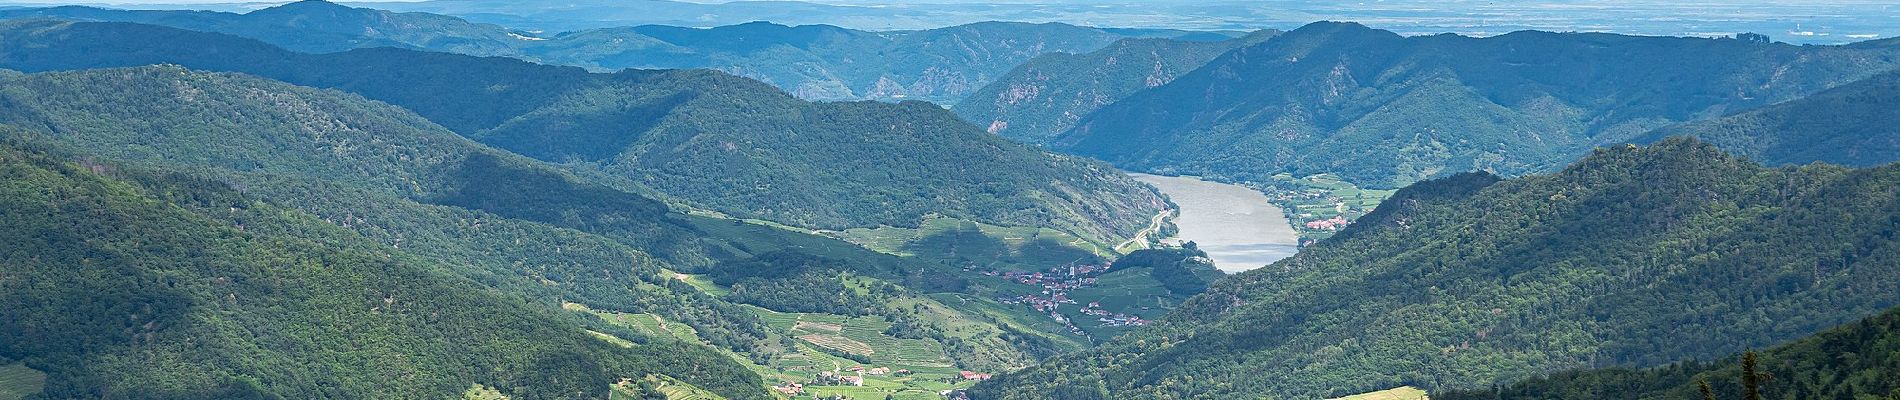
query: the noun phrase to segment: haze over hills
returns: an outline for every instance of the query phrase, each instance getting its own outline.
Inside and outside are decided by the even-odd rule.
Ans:
[[[1867,0],[1807,2],[1710,1],[1687,3],[1636,0],[1594,1],[1552,0],[1500,2],[1401,0],[1373,2],[1335,2],[1302,0],[1208,1],[1053,0],[998,2],[966,1],[838,0],[749,2],[585,1],[524,3],[504,0],[449,0],[394,3],[356,3],[381,8],[446,14],[526,29],[553,31],[649,24],[708,26],[766,20],[789,24],[823,23],[868,30],[926,29],[984,21],[1062,22],[1082,25],[1209,30],[1287,29],[1320,20],[1362,21],[1410,35],[1428,35],[1448,32],[1486,36],[1521,30],[1584,31],[1673,36],[1723,36],[1739,32],[1759,32],[1783,37],[1794,43],[1835,44],[1898,35],[1891,22],[1900,11],[1886,2]]]
[[[1795,46],[1758,40],[1620,36],[1607,34],[1520,32],[1485,39],[1448,35],[1407,37],[1350,23],[1319,22],[1231,52],[1167,84],[1141,92],[1098,110],[1052,141],[1051,148],[1101,159],[1129,169],[1260,182],[1278,171],[1300,176],[1331,172],[1358,184],[1392,187],[1461,171],[1486,170],[1509,175],[1554,168],[1598,145],[1623,142],[1670,123],[1712,118],[1734,111],[1786,101],[1900,67],[1900,50],[1882,46]]]
[[[46,17],[84,21],[133,22],[236,35],[303,52],[328,53],[368,47],[398,47],[484,56],[508,56],[536,62],[586,67],[594,70],[708,68],[765,81],[807,100],[926,100],[949,105],[1030,58],[1054,52],[1085,53],[1126,37],[1166,37],[1217,41],[1238,34],[1165,30],[1101,29],[1054,23],[1041,24],[986,22],[915,31],[871,32],[826,25],[787,26],[761,21],[703,29],[656,25],[604,28],[562,32],[527,32],[435,14],[349,7],[319,0],[306,0],[240,14],[198,11],[120,10],[80,7],[64,7],[0,10],[0,18]]]
[[[1408,186],[1344,232],[1279,263],[1220,280],[1152,328],[1125,335],[1098,347],[984,383],[975,389],[981,398],[1076,398],[1273,396],[1299,398],[1332,397],[1405,385],[1430,389],[1481,388],[1558,369],[1604,365],[1653,366],[1692,357],[1706,359],[1789,340],[1899,305],[1900,243],[1894,236],[1900,221],[1900,164],[1857,170],[1825,165],[1772,169],[1730,156],[1693,139],[1671,139],[1643,148],[1624,146],[1602,149],[1558,173],[1505,180],[1476,172]]]
[[[359,8],[317,1],[202,6],[246,13],[0,6],[0,332],[0,399],[78,398],[939,399],[1304,398],[1687,398],[1706,379],[1721,399],[1740,391],[1737,352],[1760,347],[1770,398],[1896,399],[1890,325],[1900,303],[1900,132],[1894,131],[1900,43],[1888,38],[1830,46],[1842,31],[1867,40],[1900,19],[1881,3],[1671,5],[1645,2],[1214,2],[831,0],[821,3],[434,0]],[[1235,251],[1299,253],[1267,267],[1226,275]],[[1256,26],[1337,16],[1371,23],[1318,22],[1285,32]],[[1192,184],[1147,186],[1126,171],[1198,176],[1148,177]]]
[[[709,71],[629,71],[609,75],[511,60],[385,49],[314,55],[293,53],[236,37],[133,24],[24,21],[12,24],[0,66],[30,71],[172,63],[203,70],[246,72],[298,84],[349,91],[409,109],[464,136],[610,180],[632,191],[648,187],[684,201],[736,216],[762,218],[805,227],[916,226],[925,215],[934,213],[1003,225],[1048,226],[1103,243],[1133,236],[1163,204],[1148,188],[1095,162],[1047,154],[988,135],[943,110],[925,104],[815,103],[801,101],[754,81]]]
[[[959,102],[953,111],[972,123],[988,127],[989,132],[1023,142],[1040,144],[1073,127],[1074,123],[1100,108],[1145,89],[1162,85],[1234,48],[1261,42],[1277,35],[1278,31],[1262,31],[1240,38],[1214,42],[1185,41],[1162,39],[1124,39],[1100,50],[1081,54],[1049,54],[1028,61]]]

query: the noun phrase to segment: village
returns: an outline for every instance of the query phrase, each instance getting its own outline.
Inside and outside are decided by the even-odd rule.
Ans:
[[[775,391],[794,398],[806,395],[808,387],[831,386],[847,386],[860,387],[865,386],[866,376],[881,376],[904,377],[914,374],[909,369],[892,369],[888,367],[867,367],[859,365],[838,370],[821,371],[808,382],[784,382],[771,388]],[[952,376],[941,379],[943,383],[952,384],[968,381],[981,381],[990,379],[992,374],[963,370]],[[938,395],[949,397],[957,397],[959,390],[949,389],[938,393]],[[841,394],[824,397],[813,397],[820,399],[849,399]]]
[[[1099,276],[1109,271],[1111,265],[1072,265],[1053,267],[1046,271],[1036,272],[1009,271],[1003,272],[988,271],[983,274],[990,276],[999,276],[1010,281],[1041,288],[1041,293],[1013,296],[1000,296],[995,300],[1004,304],[1021,304],[1041,313],[1045,313],[1069,329],[1073,335],[1088,336],[1087,332],[1076,325],[1076,319],[1060,311],[1063,304],[1076,305],[1078,313],[1095,318],[1095,322],[1104,327],[1144,326],[1153,322],[1136,316],[1104,310],[1099,302],[1093,301],[1083,304],[1070,296],[1071,291],[1095,286]]]

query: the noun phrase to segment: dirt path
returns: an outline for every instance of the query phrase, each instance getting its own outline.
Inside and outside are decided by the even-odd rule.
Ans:
[[[1119,252],[1124,248],[1133,245],[1138,245],[1145,250],[1148,236],[1157,232],[1170,216],[1174,213],[1175,209],[1165,209],[1152,217],[1149,226],[1138,232],[1134,237],[1115,246],[1114,250]]]

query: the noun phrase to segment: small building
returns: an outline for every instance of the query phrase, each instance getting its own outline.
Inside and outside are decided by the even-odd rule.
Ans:
[[[971,371],[959,371],[959,378],[967,380],[976,380],[978,381],[990,379],[991,374],[985,373],[979,373]]]

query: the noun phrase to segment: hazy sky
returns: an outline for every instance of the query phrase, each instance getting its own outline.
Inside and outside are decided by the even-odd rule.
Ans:
[[[411,0],[342,0],[343,3],[396,10],[435,12],[532,31],[561,31],[600,27],[650,24],[709,26],[763,20],[788,24],[828,24],[870,30],[922,29],[989,20],[1052,22],[1111,27],[1249,30],[1267,28],[1290,29],[1318,20],[1352,21],[1405,34],[1455,33],[1479,36],[1500,34],[1518,30],[1591,31],[1647,35],[1698,36],[1725,36],[1740,32],[1762,33],[1786,42],[1828,44],[1900,36],[1900,1],[1890,0],[1425,0],[1360,0],[1356,1],[1258,0],[803,0],[808,3],[869,7],[832,7],[824,10],[758,1],[742,5],[715,5],[726,1],[684,0],[702,4],[660,8],[634,0],[519,1],[491,0],[416,3]],[[139,8],[191,8],[242,12],[288,1],[253,2],[225,0],[0,0],[0,4],[81,4]]]

